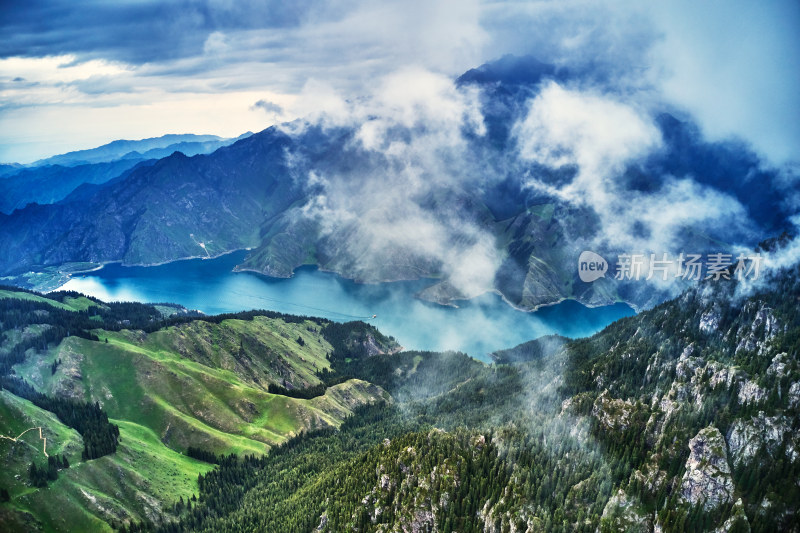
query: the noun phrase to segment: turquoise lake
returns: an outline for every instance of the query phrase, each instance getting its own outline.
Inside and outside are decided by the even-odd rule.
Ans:
[[[431,350],[458,350],[485,361],[489,360],[488,354],[498,349],[508,348],[543,335],[556,333],[573,338],[591,335],[617,319],[635,314],[626,304],[589,308],[573,301],[566,301],[531,312],[516,311],[495,294],[487,294],[462,303],[456,308],[425,302],[415,298],[415,294],[430,284],[430,280],[369,284],[359,284],[313,267],[301,267],[288,279],[271,278],[248,272],[233,273],[232,268],[242,261],[246,252],[240,251],[213,259],[194,259],[147,267],[127,267],[112,263],[99,270],[72,278],[60,289],[73,290],[108,301],[171,302],[212,314],[258,309],[266,309],[293,314],[319,316],[339,321],[364,320],[378,327],[383,333],[394,336],[406,349]]]

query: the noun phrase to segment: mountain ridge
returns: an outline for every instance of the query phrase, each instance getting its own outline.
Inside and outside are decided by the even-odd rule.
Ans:
[[[215,135],[185,134],[167,134],[162,136],[135,140],[118,139],[94,148],[77,150],[49,157],[35,161],[28,166],[35,167],[52,165],[73,166],[77,164],[87,164],[105,162],[117,159],[122,159],[133,153],[139,153],[139,155],[150,150],[167,148],[169,146],[181,143],[218,143],[226,140]]]

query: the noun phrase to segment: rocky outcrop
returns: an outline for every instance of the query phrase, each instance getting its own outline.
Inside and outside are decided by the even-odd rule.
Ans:
[[[783,352],[778,354],[773,358],[771,363],[766,372],[767,376],[775,376],[779,377],[785,375],[787,371],[787,367],[790,365],[790,361],[788,357],[787,353]]]
[[[796,408],[800,407],[800,382],[795,382],[790,385],[788,392],[789,398],[789,408]]]
[[[692,505],[701,505],[707,511],[716,509],[731,502],[733,497],[734,486],[728,461],[725,441],[719,430],[713,426],[708,426],[700,431],[689,443],[690,455],[686,464],[686,471],[682,479],[680,490],[680,496],[682,500]]]
[[[731,461],[734,467],[743,462],[747,464],[755,457],[762,445],[770,455],[774,456],[780,448],[785,436],[791,429],[788,419],[783,416],[766,417],[762,410],[758,415],[748,420],[738,419],[733,422],[728,432],[727,440]]]
[[[595,400],[592,409],[592,415],[604,429],[621,431],[627,429],[630,425],[635,406],[629,401],[611,398],[607,389]]]
[[[683,381],[690,380],[695,374],[698,369],[704,366],[705,362],[701,357],[692,357],[696,350],[693,344],[689,344],[683,351],[677,362],[675,371],[676,373],[676,379]]]
[[[750,380],[745,380],[740,383],[738,394],[738,399],[740,404],[745,405],[752,403],[761,403],[767,396],[767,392],[756,383]]]
[[[649,491],[656,494],[662,487],[666,485],[669,479],[666,471],[659,469],[657,461],[652,460],[642,465],[640,469],[633,472],[631,476],[631,480],[636,482]]]
[[[727,533],[734,530],[746,533],[750,533],[750,526],[745,512],[743,503],[740,497],[735,503],[730,516],[720,527],[715,530],[715,533]]]
[[[781,330],[781,326],[779,322],[775,317],[771,308],[762,305],[756,309],[757,302],[749,301],[742,310],[743,313],[754,313],[754,317],[752,323],[739,329],[737,336],[738,341],[735,351],[737,354],[741,351],[753,351],[761,354],[765,352],[766,348],[766,341],[772,339]]]
[[[621,488],[615,495],[610,498],[604,509],[601,519],[600,531],[623,531],[633,533],[649,533],[652,529],[652,524],[648,515],[643,512],[639,508],[638,502],[625,493]]]
[[[718,310],[714,309],[710,309],[701,315],[699,326],[700,331],[706,334],[710,334],[718,330],[720,321],[720,314]]]
[[[710,374],[709,383],[711,388],[714,389],[721,387],[730,388],[733,384],[741,379],[743,373],[739,370],[733,367],[725,365],[716,361],[710,361],[707,366],[707,369]]]

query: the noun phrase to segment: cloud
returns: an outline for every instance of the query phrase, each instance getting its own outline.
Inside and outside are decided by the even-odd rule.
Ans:
[[[277,1],[258,2],[254,1],[229,2],[225,1],[180,0],[173,2],[123,0],[111,3],[98,1],[41,3],[12,0],[6,3],[0,29],[6,37],[0,44],[0,57],[37,57],[70,53],[80,55],[85,58],[100,58],[137,65],[194,56],[203,52],[208,41],[215,42],[215,32],[296,27],[321,2],[305,1],[294,2],[290,5]]]
[[[579,203],[583,201],[595,202],[614,193],[612,186],[614,180],[629,162],[648,153],[658,147],[661,141],[659,131],[652,122],[643,116],[641,111],[607,96],[567,89],[551,81],[532,101],[527,115],[523,121],[515,126],[514,134],[518,140],[520,156],[551,167],[575,165],[580,169],[575,180],[563,188],[551,191],[563,199]]]
[[[336,248],[336,269],[363,280],[376,281],[387,276],[396,278],[441,275],[462,295],[473,296],[491,289],[500,258],[495,238],[462,204],[470,195],[464,190],[478,180],[477,166],[472,165],[466,134],[481,136],[485,132],[477,91],[458,90],[449,77],[416,68],[399,69],[378,81],[370,95],[347,102],[323,84],[311,83],[302,92],[323,110],[312,116],[314,123],[288,124],[291,134],[299,136],[314,125],[332,132],[340,128],[351,133],[342,150],[345,163],[306,171],[303,183],[311,197],[298,214],[317,223],[324,238]],[[295,103],[302,108],[307,101],[302,97]]]
[[[776,238],[772,246],[767,246],[766,250],[759,249],[760,262],[752,274],[743,276],[737,281],[735,298],[746,298],[752,296],[754,292],[761,290],[775,290],[775,276],[785,275],[787,270],[790,276],[795,274],[800,266],[800,213],[791,217],[792,228],[783,235]],[[742,249],[737,251],[746,257],[751,255],[753,251],[749,249]]]
[[[277,115],[279,116],[283,114],[283,108],[279,105],[273,102],[262,99],[253,104],[253,108],[262,110],[270,114]]]
[[[800,161],[797,149],[800,143],[800,77],[788,74],[800,71],[800,4],[792,1],[779,1],[761,5],[740,1],[722,1],[694,2],[679,0],[675,2],[652,4],[652,20],[661,36],[655,43],[650,57],[654,63],[662,65],[664,76],[659,86],[664,98],[689,111],[697,118],[706,136],[712,139],[719,139],[734,135],[747,139],[762,155],[779,164],[789,161]]]
[[[699,182],[690,176],[650,175],[645,178],[656,187],[640,189],[631,186],[625,177],[627,172],[664,148],[660,132],[649,110],[634,103],[623,103],[618,96],[579,89],[568,89],[552,81],[532,99],[527,113],[513,128],[519,157],[545,167],[575,169],[571,180],[554,184],[538,172],[528,172],[525,185],[533,190],[585,211],[584,220],[598,221],[581,228],[581,220],[568,219],[561,221],[566,235],[582,235],[580,245],[611,259],[620,253],[643,254],[646,273],[650,254],[675,258],[681,253],[704,253],[726,241],[723,251],[732,252],[737,246],[760,239],[758,229],[739,200],[724,191]],[[666,283],[655,277],[649,283],[673,294],[681,289],[670,278]]]
[[[650,16],[640,3],[627,0],[602,1],[586,0],[545,0],[485,2],[482,12],[482,25],[492,37],[486,49],[490,56],[497,57],[509,53],[520,55],[530,54],[544,61],[580,72],[587,82],[608,84],[618,88],[629,86],[642,88],[652,81],[648,73],[652,66],[648,53],[656,37]]]
[[[627,1],[539,0],[530,2],[519,1],[489,2],[484,5],[480,22],[492,39],[486,48],[494,58],[506,53],[529,54],[579,73],[584,85],[611,87],[624,92],[650,91],[649,98],[695,116],[709,140],[721,140],[734,136],[745,140],[774,165],[800,160],[796,148],[800,143],[800,78],[790,74],[800,70],[800,4],[791,0],[781,0],[764,6],[740,0],[699,2],[685,1],[646,3]]]
[[[215,31],[208,36],[203,45],[203,53],[210,56],[223,54],[230,49],[230,45],[226,36],[223,32]]]
[[[136,105],[170,100],[175,93],[228,94],[259,91],[297,98],[313,79],[352,99],[369,93],[374,81],[403,68],[414,67],[452,77],[506,53],[529,54],[569,70],[585,90],[600,87],[654,101],[660,99],[698,116],[705,133],[716,139],[735,134],[747,140],[777,165],[796,158],[794,147],[800,144],[797,98],[800,54],[797,3],[789,1],[776,2],[765,8],[740,1],[726,2],[644,4],[627,0],[598,2],[581,0],[399,2],[307,0],[297,2],[208,0],[89,2],[90,3],[10,1],[0,22],[0,58],[44,59],[71,55],[79,66],[96,61],[125,71],[76,80],[41,82],[57,95],[3,93],[3,108],[44,105],[51,109],[73,105],[80,94],[112,96],[118,93],[139,96],[139,100],[104,98],[97,106]],[[94,127],[108,131],[103,138],[110,141],[113,127],[131,118],[123,111]],[[175,130],[174,116],[161,120],[160,131]],[[74,132],[64,130],[62,137],[80,143]],[[27,76],[13,68],[6,69],[11,78]],[[242,122],[240,130],[254,129],[250,120]],[[55,121],[36,125],[44,133]],[[11,144],[0,151],[14,153]],[[68,122],[81,119],[76,111]],[[287,120],[304,116],[288,113]]]
[[[648,110],[620,101],[615,96],[565,88],[552,81],[531,102],[528,113],[514,128],[520,157],[553,168],[573,166],[578,170],[569,183],[553,185],[533,173],[528,174],[527,187],[541,191],[574,205],[590,207],[599,217],[602,225],[601,238],[632,251],[669,251],[685,228],[703,226],[705,231],[722,230],[728,236],[745,233],[749,222],[746,211],[738,201],[725,193],[686,178],[681,179],[669,176],[651,176],[651,180],[662,183],[655,193],[628,188],[623,176],[631,164],[641,161],[662,147],[661,135]]]

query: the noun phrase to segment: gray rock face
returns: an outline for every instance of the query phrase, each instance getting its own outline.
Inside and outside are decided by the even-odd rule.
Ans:
[[[787,431],[791,431],[787,417],[780,416],[766,417],[763,411],[750,420],[737,419],[731,426],[727,440],[732,464],[736,466],[742,462],[746,464],[752,460],[762,445],[766,447],[768,453],[774,454],[780,446]]]
[[[772,338],[779,332],[780,326],[777,320],[772,313],[772,309],[765,307],[761,307],[757,312],[752,327],[755,331],[759,326],[764,325],[764,330],[766,338]]]
[[[707,311],[701,316],[699,326],[700,331],[706,334],[714,333],[719,328],[720,315],[719,311],[712,309]]]
[[[676,378],[681,381],[685,381],[689,380],[694,376],[697,369],[702,367],[706,362],[701,358],[691,356],[695,353],[694,345],[688,345],[683,351],[676,365]]]
[[[789,388],[789,407],[794,408],[800,407],[800,382],[793,382]]]
[[[601,526],[600,530],[607,531],[624,531],[634,533],[649,533],[652,529],[652,524],[648,516],[638,509],[638,502],[633,499],[621,489],[615,495],[610,498],[604,509],[601,519]]]
[[[783,352],[776,355],[773,359],[771,364],[767,370],[767,376],[777,376],[779,377],[785,375],[787,368],[790,363],[787,353]]]
[[[781,326],[779,322],[775,317],[771,308],[762,305],[755,310],[756,302],[748,302],[743,309],[743,312],[754,312],[755,316],[751,325],[742,327],[737,334],[738,341],[736,349],[736,353],[743,351],[754,351],[760,354],[764,353],[766,346],[766,341],[774,338],[776,334],[780,332]]]
[[[767,392],[753,381],[749,380],[745,380],[739,384],[738,399],[740,404],[744,405],[752,403],[759,403],[766,399],[767,395]]]
[[[682,479],[680,491],[681,498],[692,505],[702,505],[706,512],[715,509],[732,501],[734,486],[727,457],[726,443],[720,431],[715,426],[708,426],[700,431],[689,443],[690,455],[686,464],[686,471]]]
[[[710,361],[708,364],[708,370],[711,375],[709,380],[709,384],[712,389],[719,387],[724,387],[729,388],[735,382],[740,381],[743,377],[743,372],[733,367],[727,366],[721,363],[714,361]]]

